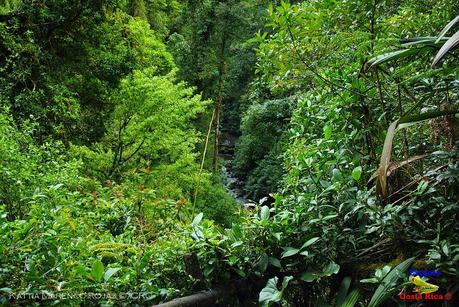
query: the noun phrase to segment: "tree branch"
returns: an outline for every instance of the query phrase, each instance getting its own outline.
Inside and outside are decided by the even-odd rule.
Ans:
[[[141,142],[140,144],[134,152],[126,158],[124,159],[123,163],[124,163],[131,159],[134,155],[138,153],[138,152],[141,148],[143,145],[145,141],[145,137]]]

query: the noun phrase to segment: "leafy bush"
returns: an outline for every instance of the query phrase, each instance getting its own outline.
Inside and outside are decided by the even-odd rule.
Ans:
[[[32,135],[35,129],[33,124],[28,123],[22,133],[18,131],[11,117],[0,113],[0,153],[1,157],[0,172],[0,204],[4,205],[9,219],[21,218],[28,212],[29,206],[33,203],[32,199],[44,188],[50,185],[67,185],[71,187],[75,187],[78,180],[78,172],[80,164],[73,160],[69,160],[62,154],[64,147],[58,142],[47,143],[40,145],[35,144]]]
[[[242,119],[241,128],[242,135],[236,144],[234,162],[234,170],[236,175],[247,181],[245,188],[250,196],[256,198],[262,197],[276,190],[282,177],[275,175],[280,175],[282,167],[282,145],[281,138],[287,127],[292,112],[293,106],[292,98],[288,98],[278,100],[268,101],[261,104],[255,104],[250,107]]]
[[[196,205],[195,212],[203,212],[205,217],[224,227],[230,227],[233,223],[237,223],[239,222],[238,218],[239,212],[242,208],[235,200],[232,196],[231,197],[223,186],[221,182],[217,181],[215,182],[210,182],[205,185],[200,187],[204,195],[202,195]]]

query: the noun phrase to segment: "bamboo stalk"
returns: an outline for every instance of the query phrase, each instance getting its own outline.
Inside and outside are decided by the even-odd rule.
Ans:
[[[201,175],[204,167],[205,159],[207,151],[210,135],[215,115],[216,111],[214,109],[207,133],[204,149],[199,172],[198,177],[198,181],[195,188],[193,204],[192,211],[193,216],[194,214],[195,206],[196,204],[198,191]]]

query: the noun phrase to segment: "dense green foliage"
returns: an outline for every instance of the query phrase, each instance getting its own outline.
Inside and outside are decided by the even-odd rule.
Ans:
[[[242,135],[239,139],[236,148],[234,163],[235,173],[240,177],[245,179],[247,183],[246,188],[248,195],[254,199],[259,199],[274,191],[276,191],[283,173],[283,153],[282,155],[283,145],[282,137],[287,128],[288,124],[293,111],[293,99],[288,99],[271,100],[267,101],[262,104],[254,104],[248,108],[241,123],[241,131]]]
[[[250,286],[220,304],[237,306],[252,301],[264,306],[373,306],[405,304],[396,295],[402,291],[409,293],[414,290],[406,271],[409,267],[441,271],[441,276],[428,281],[439,286],[438,293],[459,296],[459,215],[459,75],[457,54],[459,5],[453,0],[275,1],[253,0],[187,0],[7,1],[0,1],[0,287],[0,304],[24,305],[143,306],[223,285],[229,290],[241,281]],[[224,148],[233,157],[231,170],[243,183],[246,196],[256,202],[250,206],[239,206],[222,183],[219,155]],[[454,306],[454,301],[443,301],[444,306]]]
[[[146,15],[137,17],[136,3],[109,1],[46,2],[22,1],[18,5],[3,7],[0,26],[0,102],[0,149],[1,153],[0,200],[2,221],[1,236],[2,254],[0,280],[3,294],[13,293],[19,304],[39,303],[31,297],[16,297],[22,293],[39,293],[43,291],[56,291],[60,293],[141,292],[152,302],[164,300],[194,286],[186,275],[182,258],[187,252],[192,239],[187,234],[189,217],[195,212],[201,211],[221,225],[230,225],[239,210],[235,202],[209,172],[200,169],[196,147],[203,137],[193,122],[207,112],[210,102],[195,94],[195,89],[176,79],[177,71],[174,60],[163,42],[181,8],[177,2],[152,3]],[[64,298],[56,301],[97,304],[97,300],[90,297]],[[127,297],[124,302],[129,304],[143,301]]]

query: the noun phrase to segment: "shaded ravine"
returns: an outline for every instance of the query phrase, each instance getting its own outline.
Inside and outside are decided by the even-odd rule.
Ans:
[[[223,178],[223,182],[228,192],[240,205],[244,205],[248,202],[247,197],[244,191],[244,182],[238,179],[234,174],[232,170],[233,166],[234,150],[237,137],[231,135],[227,135],[223,140],[220,145],[220,149],[219,158],[221,162],[221,173]]]

